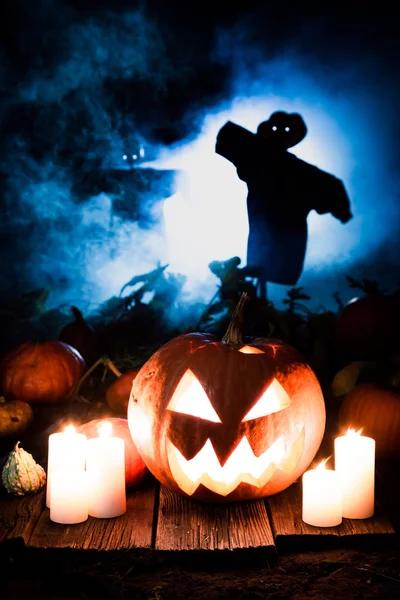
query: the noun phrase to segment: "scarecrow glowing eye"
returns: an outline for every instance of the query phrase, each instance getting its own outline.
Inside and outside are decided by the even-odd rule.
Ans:
[[[209,421],[221,423],[220,418],[211,404],[202,386],[191,370],[187,370],[180,381],[167,407],[168,410],[197,417]]]
[[[290,128],[289,127],[285,127],[285,131],[288,132],[290,131]]]
[[[272,126],[272,130],[275,131],[277,131],[278,127],[277,129],[277,126]]]
[[[274,413],[284,409],[290,406],[291,402],[290,398],[279,382],[275,378],[271,384],[252,408],[243,419],[242,421],[246,421],[254,419]]]

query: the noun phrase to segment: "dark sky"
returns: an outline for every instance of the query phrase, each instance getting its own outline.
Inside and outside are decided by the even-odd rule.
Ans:
[[[263,2],[255,0],[233,3],[206,0],[199,2],[152,0],[145,2],[129,2],[121,0],[28,1],[2,0],[0,11],[0,22],[2,45],[2,74],[3,92],[15,99],[21,80],[48,73],[67,56],[70,40],[69,31],[94,22],[98,24],[117,23],[123,14],[142,7],[142,12],[152,23],[152,43],[156,46],[149,76],[142,74],[139,80],[114,85],[114,92],[125,107],[133,105],[142,121],[150,120],[154,129],[158,119],[165,141],[187,134],[183,120],[184,113],[224,95],[236,63],[246,60],[246,52],[256,53],[265,60],[285,51],[299,52],[304,57],[315,58],[329,70],[348,61],[352,64],[366,64],[380,80],[391,80],[394,88],[399,71],[399,41],[397,17],[380,3],[350,2],[329,3],[313,2]],[[135,99],[139,94],[147,99],[142,107]],[[160,85],[153,86],[156,76]]]

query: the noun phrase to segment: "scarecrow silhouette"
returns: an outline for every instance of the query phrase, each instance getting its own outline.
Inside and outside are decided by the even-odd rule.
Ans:
[[[259,124],[256,134],[230,121],[221,128],[217,136],[215,151],[234,164],[240,179],[246,182],[248,190],[247,203],[249,230],[246,271],[250,277],[257,277],[261,286],[261,295],[265,297],[266,281],[295,286],[302,272],[307,242],[307,214],[314,209],[318,214],[330,213],[344,224],[352,218],[348,196],[341,180],[298,158],[286,150],[300,142],[306,136],[307,128],[300,114],[279,111],[272,114],[268,120]]]

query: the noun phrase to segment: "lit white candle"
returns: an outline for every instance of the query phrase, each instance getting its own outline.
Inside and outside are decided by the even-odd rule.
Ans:
[[[343,492],[343,517],[354,519],[364,519],[373,516],[374,512],[375,463],[375,440],[361,435],[361,430],[357,432],[355,430],[349,429],[346,435],[336,438],[334,443],[335,451],[335,468],[340,480]]]
[[[86,443],[87,439],[85,435],[76,432],[73,425],[68,425],[63,432],[58,432],[50,435],[48,445],[47,489],[46,492],[46,506],[50,509],[51,499],[51,484],[52,472],[59,470],[81,473],[85,470],[86,452]]]
[[[99,437],[89,439],[87,443],[87,452],[86,469],[88,480],[89,506],[89,516],[101,518],[109,518],[121,515],[126,512],[126,501],[124,439],[112,436],[112,422],[103,421],[99,428]]]
[[[339,525],[342,521],[342,495],[338,477],[335,471],[326,469],[325,464],[328,459],[319,464],[315,469],[307,471],[302,477],[303,493],[303,501],[302,518],[304,522],[310,525],[318,527],[330,527]]]
[[[72,471],[58,470],[52,472],[51,483],[51,493],[50,520],[63,524],[73,524],[80,523],[87,520],[88,516],[88,498],[86,473],[83,471]]]

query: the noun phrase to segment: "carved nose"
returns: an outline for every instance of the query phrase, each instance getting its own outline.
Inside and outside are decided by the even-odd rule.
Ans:
[[[211,440],[214,450],[219,461],[222,467],[224,465],[232,453],[240,442],[243,436],[238,435],[237,427],[236,430],[229,433],[224,430],[220,435],[216,434]]]

